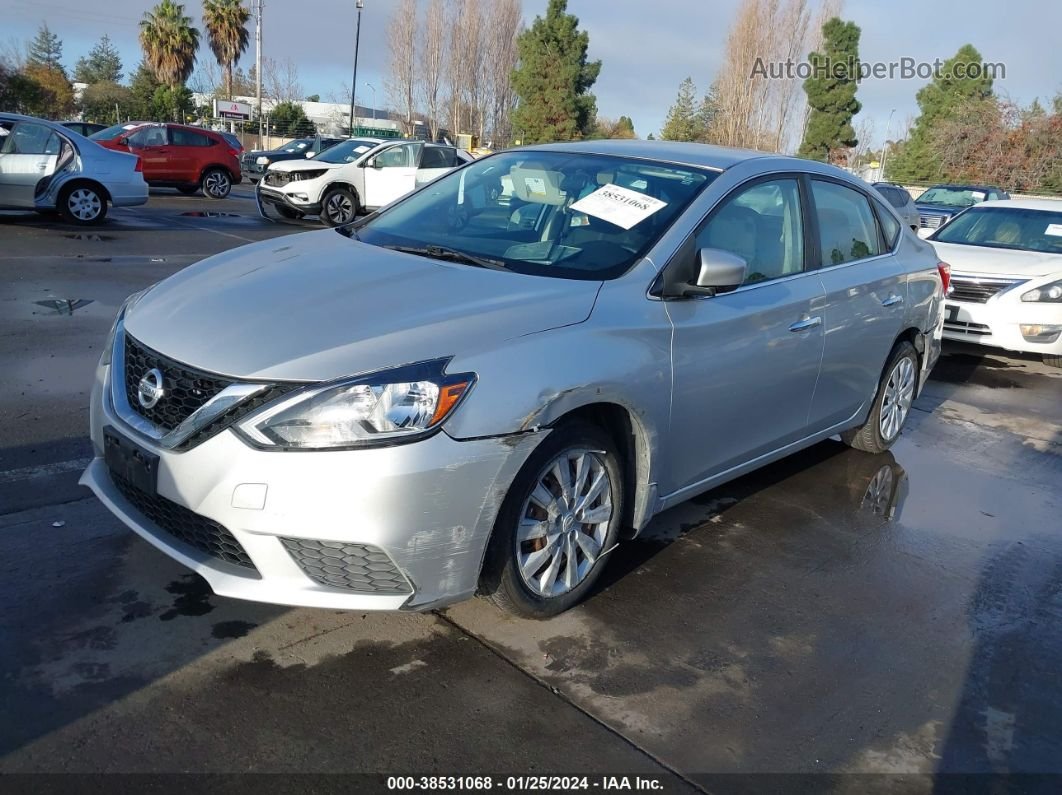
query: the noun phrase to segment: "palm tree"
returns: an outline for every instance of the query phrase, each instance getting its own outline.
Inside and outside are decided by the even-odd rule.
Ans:
[[[139,40],[145,55],[145,61],[159,82],[167,85],[175,96],[177,91],[192,74],[199,42],[199,31],[191,25],[192,19],[184,14],[184,6],[171,0],[161,0],[151,11],[146,12],[140,24]]]
[[[218,64],[224,68],[226,91],[228,98],[233,98],[233,67],[248,47],[249,36],[246,25],[251,15],[240,0],[203,0],[203,18],[211,49],[217,60]]]

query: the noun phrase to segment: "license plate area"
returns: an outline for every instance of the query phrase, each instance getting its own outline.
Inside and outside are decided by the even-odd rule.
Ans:
[[[966,309],[958,304],[950,303],[945,303],[945,321],[953,323],[959,322],[968,323],[972,322],[972,317]]]
[[[152,497],[156,496],[159,456],[144,449],[109,428],[104,428],[104,459],[109,470],[115,475],[125,480],[138,490]]]

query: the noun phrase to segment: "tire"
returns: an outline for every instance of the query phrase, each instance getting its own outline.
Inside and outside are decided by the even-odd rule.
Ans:
[[[359,207],[356,195],[347,188],[336,187],[327,190],[322,199],[320,217],[323,223],[329,226],[339,226],[351,222],[356,219]]]
[[[919,370],[918,356],[911,342],[901,341],[893,349],[884,369],[868,419],[864,425],[842,433],[842,440],[851,447],[871,453],[882,453],[889,449],[899,437],[906,420],[909,416],[916,389]]]
[[[300,212],[284,205],[275,204],[273,206],[276,211],[283,217],[290,220],[297,220],[303,218],[303,213]]]
[[[594,585],[605,566],[608,553],[616,543],[624,513],[623,468],[614,444],[608,435],[595,425],[579,421],[558,426],[525,462],[505,497],[493,530],[481,583],[481,592],[502,609],[527,618],[544,619],[559,614],[580,602]],[[555,471],[567,479],[567,492],[574,499],[566,500]],[[585,508],[578,501],[597,490]],[[597,522],[583,522],[580,518],[593,515]],[[521,541],[521,528],[527,528],[525,538]]]
[[[106,197],[98,187],[85,183],[78,183],[63,189],[59,196],[57,208],[67,222],[79,225],[92,225],[99,224],[106,218],[108,206]]]
[[[1062,355],[1055,355],[1043,354],[1043,362],[1048,366],[1058,368],[1062,368]]]
[[[177,190],[181,193],[185,195],[193,195],[199,192],[201,186],[197,185],[182,185],[177,187]]]
[[[226,198],[231,190],[232,184],[232,178],[227,170],[220,168],[209,168],[203,175],[201,179],[200,186],[205,197],[212,199],[218,200]]]

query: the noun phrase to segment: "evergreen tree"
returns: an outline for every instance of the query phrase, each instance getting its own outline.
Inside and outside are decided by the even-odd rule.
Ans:
[[[46,22],[42,22],[37,34],[30,45],[27,60],[27,66],[46,67],[64,72],[62,64],[62,42],[58,35],[51,32]]]
[[[833,17],[822,26],[823,42],[821,52],[812,52],[809,57],[813,72],[804,82],[810,113],[803,141],[798,152],[800,156],[822,161],[832,162],[840,159],[841,150],[855,146],[858,142],[851,118],[862,108],[856,97],[859,72],[858,47],[861,30],[856,24]]]
[[[74,72],[74,80],[91,85],[97,83],[121,83],[123,66],[119,53],[112,43],[108,35],[104,34],[89,52],[88,56],[80,58],[77,62]]]
[[[513,127],[525,143],[578,139],[592,135],[596,126],[596,98],[590,91],[600,72],[601,61],[587,62],[588,34],[578,29],[578,17],[567,13],[567,0],[550,0],[545,17],[537,17],[531,26],[520,34],[517,41],[519,63],[512,76],[512,86],[520,101],[513,115]]]
[[[921,89],[916,96],[920,110],[909,139],[890,164],[889,174],[893,179],[916,181],[933,179],[939,171],[940,164],[931,144],[935,137],[934,129],[948,122],[953,116],[969,106],[970,102],[989,99],[993,96],[993,79],[983,72],[971,77],[969,64],[983,64],[982,55],[971,44],[964,44],[954,56],[947,60],[932,81]]]
[[[314,125],[306,116],[300,103],[292,102],[279,102],[269,114],[269,125],[272,133],[283,137],[295,137],[313,135],[315,131]]]
[[[695,104],[696,89],[692,77],[687,77],[680,85],[677,97],[668,112],[660,137],[665,140],[682,141],[697,141],[700,133],[698,115],[698,109]]]

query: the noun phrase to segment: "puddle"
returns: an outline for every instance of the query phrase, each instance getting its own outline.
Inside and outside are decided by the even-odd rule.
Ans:
[[[238,214],[228,212],[212,211],[188,211],[179,214],[185,217],[210,218],[236,218],[243,217]]]
[[[34,301],[35,304],[46,308],[53,309],[58,315],[71,315],[77,310],[89,304],[93,303],[93,299],[48,299],[50,300]]]
[[[98,233],[69,233],[64,235],[65,238],[73,240],[99,242],[110,241],[114,239],[113,236],[97,234]]]

